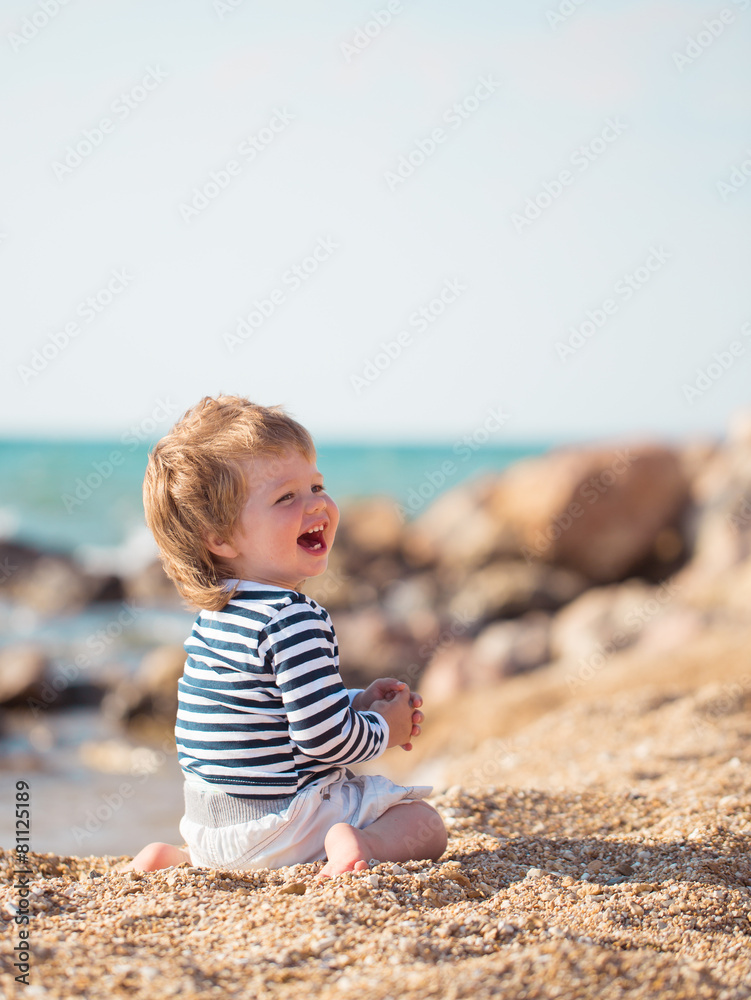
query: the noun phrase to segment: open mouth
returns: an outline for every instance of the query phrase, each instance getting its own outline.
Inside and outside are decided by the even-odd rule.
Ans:
[[[298,537],[297,544],[310,551],[324,552],[326,549],[326,545],[323,532],[326,524],[318,524]]]

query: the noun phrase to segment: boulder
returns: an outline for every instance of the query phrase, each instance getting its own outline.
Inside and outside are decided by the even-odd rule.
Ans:
[[[448,611],[453,614],[467,613],[482,621],[519,616],[529,610],[554,610],[574,599],[587,587],[588,581],[581,575],[571,570],[553,567],[540,563],[526,563],[519,560],[508,560],[494,563],[476,571],[468,577],[464,583],[456,588],[448,602]]]
[[[105,697],[102,707],[106,717],[130,724],[136,717],[145,716],[170,725],[174,725],[177,709],[177,684],[183,672],[186,656],[183,645],[164,645],[149,651],[143,658],[133,678],[124,679]]]
[[[1,582],[4,590],[12,599],[24,604],[45,615],[77,612],[93,602],[123,599],[123,590],[121,582],[116,576],[91,574],[84,571],[80,566],[67,556],[38,553],[34,550],[6,544],[6,572]]]
[[[728,438],[709,458],[696,474],[692,486],[694,504],[689,523],[693,553],[692,561],[675,577],[682,587],[684,602],[698,609],[727,613],[751,621],[751,416],[748,420],[739,418],[732,424]]]
[[[498,556],[518,555],[518,545],[510,527],[487,510],[488,499],[492,496],[497,476],[484,476],[459,485],[438,497],[423,514],[405,526],[403,547],[405,558],[411,567],[440,566],[465,575]]]
[[[549,616],[540,612],[531,612],[516,620],[494,622],[482,629],[474,640],[461,637],[454,643],[438,650],[430,661],[420,681],[420,692],[430,705],[445,701],[467,690],[493,686],[506,677],[533,669],[547,662],[549,658]]]
[[[643,581],[634,579],[622,583],[590,589],[558,612],[553,619],[551,630],[551,651],[554,658],[578,660],[589,656],[602,647],[623,649],[635,642],[645,623],[662,612],[671,599],[669,590],[660,589],[660,601],[655,600],[654,608],[647,603],[655,590]]]
[[[491,516],[512,530],[525,560],[552,563],[575,570],[598,583],[617,582],[635,571],[647,560],[657,560],[656,574],[664,576],[682,554],[681,522],[689,500],[689,479],[679,453],[664,446],[646,444],[617,448],[563,449],[514,464],[499,477],[486,506]]]
[[[375,604],[354,611],[339,613],[336,618],[335,627],[339,644],[341,673],[347,686],[366,686],[375,679],[385,676],[396,677],[412,684],[417,672],[416,663],[421,668],[426,658],[418,654],[419,644],[405,627],[390,623],[384,611]]]
[[[394,554],[400,551],[403,525],[395,502],[387,497],[376,496],[363,499],[352,500],[343,505],[335,545],[350,552],[359,554],[366,558],[382,555],[386,553]]]
[[[128,599],[134,600],[138,605],[151,606],[185,607],[185,603],[174,584],[164,571],[160,561],[156,559],[149,563],[142,569],[126,577],[124,584],[125,593]]]
[[[24,703],[24,699],[37,697],[44,682],[48,667],[48,659],[41,647],[27,643],[9,645],[0,651],[0,704]]]

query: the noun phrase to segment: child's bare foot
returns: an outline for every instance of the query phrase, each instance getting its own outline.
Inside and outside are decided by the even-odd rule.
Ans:
[[[347,871],[358,871],[368,868],[368,860],[371,856],[368,840],[362,831],[346,823],[341,822],[332,826],[326,835],[324,844],[328,861],[322,870],[318,873],[318,877],[332,877]]]
[[[190,863],[190,857],[187,851],[172,845],[156,842],[146,846],[134,857],[132,861],[118,868],[118,872],[135,871],[141,871],[146,872],[158,870],[178,865],[184,862]]]

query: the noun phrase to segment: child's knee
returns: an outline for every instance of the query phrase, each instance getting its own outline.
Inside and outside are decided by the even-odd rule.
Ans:
[[[446,849],[448,837],[445,825],[442,818],[436,809],[428,803],[423,801],[417,801],[412,804],[419,809],[420,822],[415,832],[416,838],[427,851],[432,860],[438,859]]]
[[[153,842],[142,849],[134,860],[134,863],[138,863],[139,867],[146,871],[153,871],[172,866],[176,863],[176,847],[162,842]]]

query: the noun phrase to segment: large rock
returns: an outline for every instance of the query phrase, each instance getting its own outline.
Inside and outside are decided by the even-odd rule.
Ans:
[[[621,580],[650,558],[671,567],[681,554],[680,524],[689,499],[689,480],[679,453],[667,448],[648,444],[610,449],[565,449],[517,463],[503,473],[487,503],[487,510],[499,522],[512,529],[525,559],[544,561],[571,568],[600,583]]]
[[[727,440],[700,467],[692,485],[694,505],[689,525],[694,553],[691,561],[676,577],[684,591],[683,598],[686,603],[701,609],[730,613],[739,618],[751,619],[751,416],[737,418],[731,425]]]
[[[0,651],[0,704],[17,703],[26,698],[36,697],[39,693],[45,678],[48,667],[48,660],[43,650],[32,644],[20,643],[6,647]]]
[[[0,587],[8,597],[26,605],[45,615],[77,612],[93,602],[121,600],[123,595],[122,582],[116,576],[86,573],[76,562],[64,555],[43,554],[34,549],[5,541],[0,547]]]
[[[701,615],[682,603],[683,586],[675,579],[666,580],[660,586],[652,586],[640,580],[632,579],[625,582],[589,590],[558,612],[553,619],[551,631],[551,650],[553,658],[577,662],[583,675],[599,667],[617,653],[638,643],[645,653],[668,651],[690,641],[700,634],[705,624]]]
[[[459,485],[438,497],[423,514],[404,527],[404,554],[410,565],[417,567],[437,565],[464,574],[488,563],[493,557],[518,555],[518,546],[509,525],[496,517],[486,507],[493,493],[497,477],[485,476]]]
[[[350,612],[341,612],[336,616],[335,627],[339,644],[342,675],[347,686],[367,686],[372,680],[385,676],[396,677],[410,683],[427,658],[419,655],[419,644],[406,627],[390,622],[383,610],[373,605]]]
[[[386,553],[395,554],[400,550],[403,524],[394,501],[386,497],[375,497],[349,501],[342,507],[339,526],[337,532],[336,546],[359,553],[365,557],[377,556]]]
[[[480,631],[474,640],[459,635],[455,642],[445,644],[439,648],[427,666],[419,684],[420,690],[427,704],[437,704],[448,700],[467,690],[494,686],[503,678],[533,669],[549,660],[549,616],[540,612],[531,612],[513,621],[493,622]]]
[[[102,706],[105,716],[128,724],[142,715],[168,725],[174,725],[177,709],[177,684],[183,672],[186,656],[183,645],[164,645],[149,651],[143,658],[134,676],[120,682],[105,698]]]
[[[160,561],[157,558],[138,571],[128,576],[124,582],[126,596],[140,605],[157,606],[184,607],[185,604],[175,585],[165,573]]]
[[[467,613],[482,621],[517,616],[529,610],[554,610],[574,599],[587,587],[587,580],[579,574],[567,569],[553,567],[540,563],[526,563],[520,560],[495,562],[476,571],[468,577],[464,583],[456,588],[448,602],[448,609],[451,614]]]

